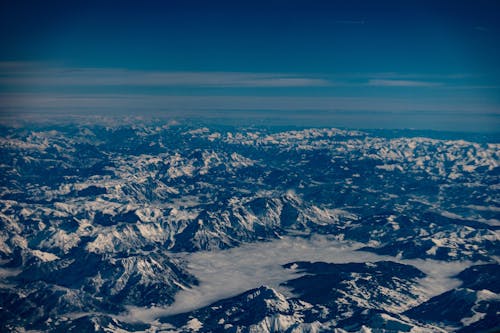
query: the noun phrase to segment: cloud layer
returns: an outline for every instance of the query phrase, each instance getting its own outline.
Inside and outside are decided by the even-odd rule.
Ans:
[[[14,86],[111,86],[154,86],[207,87],[301,87],[327,86],[332,83],[322,78],[292,74],[274,73],[215,72],[175,71],[151,71],[105,68],[87,68],[53,67],[40,66],[35,63],[4,62],[0,64],[0,84]]]
[[[35,86],[52,87],[66,87],[70,86],[83,87],[129,86],[142,87],[192,87],[249,88],[335,87],[361,87],[365,86],[382,87],[437,87],[444,86],[459,87],[464,86],[464,80],[474,78],[474,75],[461,73],[455,74],[418,74],[389,72],[381,73],[342,73],[325,75],[313,74],[238,72],[174,71],[148,70],[135,70],[120,68],[109,68],[73,67],[59,66],[48,63],[24,62],[0,62],[0,86],[21,87]]]
[[[199,286],[179,292],[172,306],[165,308],[130,308],[130,314],[119,319],[130,321],[153,322],[157,317],[190,311],[210,304],[218,300],[230,297],[265,284],[275,288],[286,294],[290,295],[289,291],[280,286],[282,282],[298,277],[296,271],[283,269],[282,265],[293,261],[320,261],[336,263],[361,262],[388,260],[414,265],[429,276],[420,281],[422,295],[429,298],[459,285],[459,281],[452,277],[470,265],[470,262],[456,262],[446,263],[429,260],[400,260],[393,257],[376,255],[372,253],[355,251],[364,244],[337,241],[329,239],[325,236],[315,236],[310,239],[287,237],[271,242],[252,244],[246,244],[234,249],[226,250],[198,252],[182,256],[188,261],[188,269],[201,281]]]
[[[123,111],[140,110],[140,112],[167,110],[173,111],[192,110],[281,110],[310,111],[314,110],[337,111],[404,112],[422,111],[459,112],[469,112],[473,114],[482,114],[486,113],[497,114],[500,110],[494,106],[484,105],[483,100],[465,97],[452,100],[441,98],[430,98],[419,100],[415,100],[405,97],[394,98],[373,96],[353,97],[332,97],[284,96],[273,96],[191,95],[187,96],[171,95],[121,94],[91,94],[13,93],[0,93],[0,103],[4,109],[58,111],[95,110],[99,113],[104,110],[119,109]]]

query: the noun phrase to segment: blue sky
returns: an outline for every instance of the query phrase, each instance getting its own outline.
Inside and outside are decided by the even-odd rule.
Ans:
[[[223,2],[167,1],[130,3],[121,1],[79,2],[3,1],[0,10],[0,112],[12,118],[33,114],[93,112],[99,114],[126,112],[193,112],[200,115],[214,111],[223,111],[235,118],[256,110],[270,112],[266,115],[285,119],[293,112],[301,112],[304,120],[309,112],[318,112],[334,126],[338,113],[355,117],[347,124],[339,120],[339,125],[378,127],[433,127],[432,116],[438,114],[443,128],[461,119],[463,127],[473,123],[475,130],[497,131],[500,112],[500,1],[241,1]],[[392,123],[390,118],[399,117],[401,121]]]

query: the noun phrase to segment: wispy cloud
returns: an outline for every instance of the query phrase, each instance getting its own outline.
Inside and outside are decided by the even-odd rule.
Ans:
[[[431,80],[459,80],[475,78],[482,77],[478,74],[468,73],[412,73],[390,72],[379,72],[377,73],[367,73],[349,74],[350,76],[367,77],[371,79],[401,80],[424,80],[422,81]]]
[[[0,63],[0,84],[12,86],[121,86],[179,86],[190,87],[194,86],[205,87],[298,87],[327,86],[332,83],[326,79],[293,74],[273,73],[218,72],[144,71],[136,70],[105,68],[40,67],[32,63],[7,62],[9,63]]]
[[[399,80],[377,79],[371,79],[368,83],[369,86],[384,87],[434,87],[441,86],[444,84],[440,82],[423,81],[407,80]]]
[[[51,63],[23,62],[0,62],[0,86],[6,86],[14,90],[21,91],[25,88],[35,88],[42,87],[46,90],[58,91],[58,88],[99,87],[107,88],[120,87],[174,87],[189,88],[193,87],[204,88],[288,88],[327,87],[361,87],[365,86],[380,87],[429,87],[470,85],[466,80],[477,79],[477,75],[463,73],[439,74],[383,72],[379,73],[340,73],[327,75],[309,74],[246,72],[229,72],[215,71],[211,72],[191,71],[134,70],[119,68],[90,68],[59,66]]]
[[[485,32],[489,31],[490,30],[486,27],[482,26],[478,26],[474,27],[475,30]]]

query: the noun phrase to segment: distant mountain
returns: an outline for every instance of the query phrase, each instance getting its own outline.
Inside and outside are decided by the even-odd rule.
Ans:
[[[412,328],[425,330],[480,330],[498,327],[497,314],[500,208],[500,145],[496,143],[424,138],[410,131],[393,134],[318,128],[296,130],[266,128],[206,127],[189,124],[138,123],[124,126],[100,125],[36,125],[2,129],[0,141],[0,326],[3,331],[41,330],[46,331],[133,331],[147,328],[189,331],[305,331],[404,331]],[[296,262],[285,265],[305,274],[283,284],[296,295],[287,297],[266,286],[186,314],[163,318],[165,327],[151,323],[127,323],[124,318],[131,307],[166,307],[173,303],[178,292],[201,283],[177,253],[235,248],[244,244],[271,241],[287,235],[306,237],[319,234],[363,244],[361,250],[385,256],[386,262],[331,264],[328,257],[318,263]],[[472,266],[456,276],[464,285],[428,300],[414,290],[425,275],[413,266],[396,263],[402,259],[430,260],[461,263],[470,261]]]

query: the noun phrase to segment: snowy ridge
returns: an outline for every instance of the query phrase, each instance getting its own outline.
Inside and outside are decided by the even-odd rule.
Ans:
[[[458,300],[466,300],[470,305],[458,319],[448,318],[445,324],[451,330],[497,327],[492,312],[497,306],[496,269],[489,267],[479,268],[478,264],[498,265],[500,233],[500,145],[495,143],[432,139],[423,137],[387,137],[378,133],[333,129],[286,130],[161,124],[135,123],[127,126],[75,125],[54,125],[2,129],[0,140],[0,269],[2,330],[29,329],[51,331],[77,323],[86,327],[130,331],[147,329],[153,323],[131,324],[120,319],[129,307],[151,308],[171,305],[179,291],[188,289],[198,283],[178,253],[234,248],[250,243],[276,240],[290,235],[308,238],[318,234],[363,244],[362,250],[398,260],[433,260],[452,263],[473,262],[478,272],[466,271],[458,277],[465,283],[433,301],[421,298],[415,289],[422,286],[412,280],[410,270],[396,278],[384,276],[379,281],[373,267],[350,266],[343,274],[341,286],[331,286],[333,303],[322,304],[310,299],[296,299],[265,288],[251,293],[263,311],[262,315],[240,325],[241,330],[260,331],[370,331],[383,323],[397,330],[434,328],[444,323],[425,315]],[[236,326],[236,320],[224,311],[224,324],[215,324],[197,315],[176,323],[165,317],[165,327],[182,330],[210,331],[210,327]],[[237,313],[254,300],[236,298],[223,304]],[[362,326],[345,320],[354,312]],[[482,281],[468,281],[473,274],[480,274]],[[298,260],[293,267],[304,269]]]

